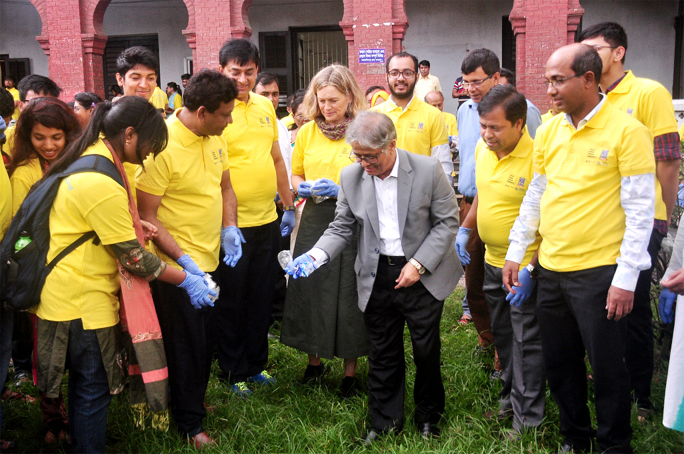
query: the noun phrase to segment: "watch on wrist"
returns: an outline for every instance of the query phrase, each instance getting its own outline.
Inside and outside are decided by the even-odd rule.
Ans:
[[[282,207],[283,211],[296,211],[296,206],[292,205],[293,206],[284,206]]]
[[[411,258],[409,261],[417,270],[419,274],[419,275],[423,275],[425,273],[426,269],[423,265],[414,258]]]
[[[538,269],[530,263],[525,267],[528,271],[531,277],[536,278],[538,275]]]

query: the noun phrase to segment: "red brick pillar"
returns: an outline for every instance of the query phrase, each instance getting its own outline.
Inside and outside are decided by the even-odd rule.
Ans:
[[[189,14],[192,18],[189,22],[187,29],[183,32],[193,52],[193,63],[195,71],[205,67],[217,69],[219,64],[218,54],[223,43],[231,38],[249,38],[252,32],[248,19],[248,10],[252,0],[204,0],[200,1],[184,0],[188,8]]]
[[[539,108],[542,113],[548,110],[548,98],[543,84],[546,62],[553,51],[564,45],[574,42],[574,36],[584,11],[581,7],[578,0],[514,0],[514,5],[509,17],[513,27],[514,34],[516,38],[516,81],[518,89]]]
[[[93,92],[99,94],[104,100],[106,97],[104,82],[104,74],[103,57],[107,39],[106,36],[94,35],[88,35],[84,34],[82,38],[84,73],[84,91]]]
[[[349,67],[356,77],[359,84],[363,90],[373,85],[387,86],[385,75],[385,61],[394,53],[402,51],[402,44],[408,24],[404,6],[404,0],[344,0],[344,16],[340,23],[348,43]]]

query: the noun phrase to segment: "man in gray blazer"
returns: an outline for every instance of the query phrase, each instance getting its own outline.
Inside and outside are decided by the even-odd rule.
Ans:
[[[445,298],[451,294],[463,272],[453,245],[458,229],[458,208],[455,195],[438,161],[433,158],[414,154],[396,148],[396,131],[393,123],[386,115],[376,112],[362,112],[349,126],[345,139],[352,147],[350,158],[360,164],[346,167],[342,172],[335,219],[313,248],[288,264],[286,271],[295,278],[306,276],[339,254],[360,229],[358,254],[355,266],[359,296],[359,304],[371,342],[369,358],[369,405],[372,428],[363,441],[368,445],[385,433],[402,430],[405,382],[405,360],[403,346],[403,329],[407,322],[412,341],[416,371],[414,394],[416,406],[414,420],[423,437],[439,436],[438,423],[445,406],[445,396],[440,369],[440,348],[439,325]]]

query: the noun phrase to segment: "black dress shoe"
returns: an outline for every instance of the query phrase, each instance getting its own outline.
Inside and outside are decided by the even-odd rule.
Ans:
[[[358,382],[356,378],[357,377],[345,376],[342,381],[339,391],[342,398],[347,398],[356,395],[358,392]]]
[[[364,445],[362,446],[368,447],[370,446],[379,440],[379,439],[384,435],[380,433],[375,431],[376,430],[371,429],[363,439],[359,441],[359,444]]]
[[[308,365],[306,369],[302,380],[302,384],[309,384],[320,379],[325,373],[325,368],[322,362],[318,366]]]
[[[428,439],[434,437],[440,437],[441,431],[437,425],[428,422],[426,423],[422,423],[418,425],[418,430],[422,437]]]

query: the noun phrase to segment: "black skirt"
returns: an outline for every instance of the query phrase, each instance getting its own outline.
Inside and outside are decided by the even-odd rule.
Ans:
[[[357,253],[357,235],[351,244],[346,247],[338,257],[316,270],[308,277],[289,280],[284,311],[281,334],[281,343],[318,357],[330,359],[334,357],[347,358],[355,358],[368,355],[369,349],[369,341],[363,319],[363,314],[358,307],[358,295],[354,265]],[[312,248],[335,217],[336,199],[328,199],[319,204],[310,199],[306,204],[302,214],[299,230],[294,251],[295,258]]]

